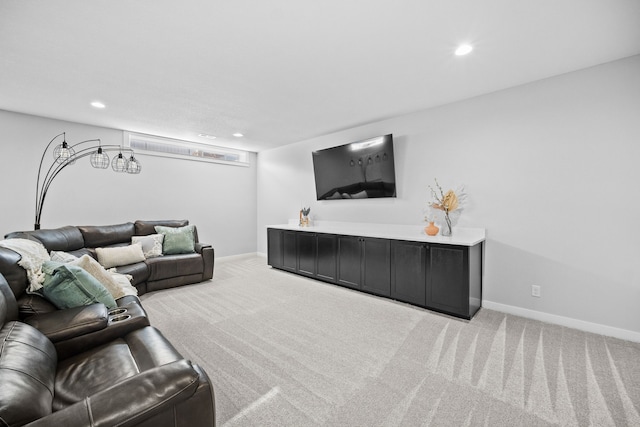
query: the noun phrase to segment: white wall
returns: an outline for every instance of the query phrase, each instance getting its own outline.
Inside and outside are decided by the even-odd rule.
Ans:
[[[188,219],[197,226],[200,241],[212,244],[216,251],[216,257],[256,251],[256,157],[253,153],[249,156],[251,167],[245,167],[136,155],[143,167],[140,175],[120,174],[109,169],[99,170],[91,168],[88,158],[82,159],[62,171],[52,184],[45,202],[41,222],[42,228],[53,228],[66,225],[104,225],[144,219]],[[42,118],[0,110],[0,151],[2,162],[0,169],[0,236],[12,231],[33,229],[37,168],[45,146],[54,136],[64,131],[70,144],[88,139],[100,138],[103,144],[123,144],[123,131]]]
[[[266,226],[296,218],[301,205],[310,206],[313,219],[381,223],[420,224],[425,203],[431,199],[428,187],[436,177],[446,189],[465,184],[470,201],[458,225],[487,228],[487,234],[483,301],[484,306],[640,341],[640,245],[640,201],[637,188],[640,176],[640,55],[630,58],[406,116],[375,123],[259,153],[258,158],[258,252],[266,252]],[[398,191],[397,199],[316,201],[311,151],[388,133],[394,134]],[[542,298],[530,297],[533,283],[542,286]]]

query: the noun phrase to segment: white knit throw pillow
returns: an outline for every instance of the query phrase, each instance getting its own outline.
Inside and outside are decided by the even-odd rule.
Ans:
[[[132,245],[119,247],[96,248],[99,263],[106,268],[128,265],[138,262],[144,261],[145,257],[143,252],[141,243],[137,243]]]

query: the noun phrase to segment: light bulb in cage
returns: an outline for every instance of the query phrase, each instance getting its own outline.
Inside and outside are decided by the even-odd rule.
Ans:
[[[112,167],[113,170],[117,172],[125,172],[127,171],[128,161],[123,155],[120,151],[119,155],[114,157],[111,163]]]

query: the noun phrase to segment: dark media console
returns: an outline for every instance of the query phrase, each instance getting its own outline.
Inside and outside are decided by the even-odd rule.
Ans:
[[[401,238],[385,238],[328,232],[319,227],[297,230],[290,226],[273,226],[268,228],[268,264],[275,268],[433,310],[470,320],[481,306],[482,292],[482,265],[484,236],[480,240],[476,236],[462,244],[458,244],[450,238],[432,238],[416,235],[416,240]]]

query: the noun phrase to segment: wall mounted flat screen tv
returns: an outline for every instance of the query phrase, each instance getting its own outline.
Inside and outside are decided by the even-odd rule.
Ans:
[[[396,197],[396,185],[392,134],[381,136],[313,152],[313,162],[317,200],[354,199]]]

